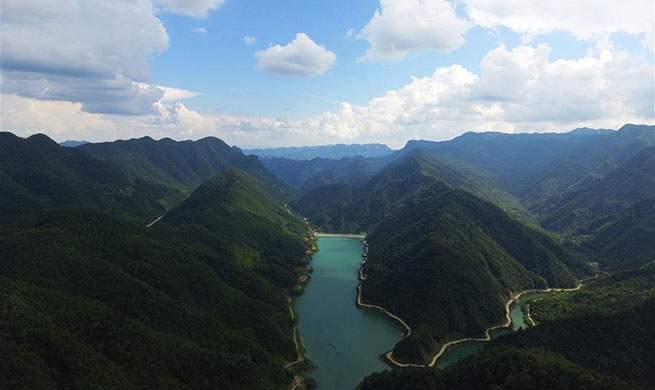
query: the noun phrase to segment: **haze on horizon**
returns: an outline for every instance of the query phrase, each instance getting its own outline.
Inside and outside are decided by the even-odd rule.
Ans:
[[[560,132],[582,127],[617,129],[626,123],[655,124],[655,90],[653,2],[649,0],[565,2],[461,0],[383,0],[316,2],[257,2],[249,0],[138,0],[68,0],[57,4],[43,0],[8,0],[1,2],[1,129],[25,136],[42,132],[60,142],[69,139],[97,142],[146,136],[182,140],[215,136],[241,148],[314,145],[344,143],[384,143],[397,150],[411,139],[447,140],[469,131]]]

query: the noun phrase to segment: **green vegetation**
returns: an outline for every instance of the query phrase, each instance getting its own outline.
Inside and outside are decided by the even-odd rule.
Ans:
[[[297,357],[286,295],[297,281],[296,268],[305,264],[312,243],[305,221],[289,212],[276,188],[239,170],[228,169],[202,186],[152,228],[146,228],[143,221],[162,214],[168,206],[160,198],[177,193],[176,204],[182,200],[182,192],[139,178],[128,179],[119,168],[77,149],[62,148],[43,135],[23,139],[2,132],[2,232],[0,244],[0,388],[183,388],[286,389],[294,376],[282,366]],[[150,204],[160,206],[149,211]]]
[[[538,323],[583,315],[589,313],[614,314],[642,304],[648,300],[655,298],[655,263],[643,268],[625,271],[610,275],[603,275],[596,281],[592,281],[584,288],[578,291],[561,293],[544,297],[531,304],[531,313],[534,320]]]
[[[239,148],[229,146],[220,139],[213,137],[208,137],[195,141],[183,141],[179,142],[166,138],[156,141],[149,137],[102,143],[87,144],[77,147],[94,156],[114,164],[130,179],[143,179],[178,189],[187,192],[192,191],[204,181],[219,174],[224,170],[232,167],[240,169],[261,180],[279,190],[289,192],[290,188],[281,182],[264,167],[255,156],[245,156]]]
[[[529,221],[529,215],[514,197],[488,183],[489,177],[469,164],[416,151],[388,167],[365,183],[357,186],[350,183],[316,188],[307,192],[294,203],[294,207],[322,230],[338,232],[356,232],[373,229],[379,222],[392,213],[395,208],[411,198],[446,192],[453,186],[464,189],[487,200],[505,209],[517,218]]]
[[[560,355],[539,349],[508,347],[485,348],[485,349],[441,371],[433,369],[398,369],[370,375],[359,385],[358,390],[412,390],[416,389],[429,390],[519,389],[566,390],[583,389],[611,389],[628,388],[626,383],[615,378],[604,376],[596,371],[584,368],[564,359]]]
[[[615,219],[632,204],[655,194],[655,146],[651,146],[640,151],[606,176],[577,190],[572,191],[564,195],[561,200],[552,202],[541,212],[542,218],[542,225],[549,229],[578,234],[588,234],[610,221]]]
[[[655,267],[650,266],[639,270],[628,271],[607,277],[581,290],[548,296],[531,305],[532,316],[544,320],[535,327],[498,338],[482,350],[442,370],[430,369],[394,370],[368,376],[359,389],[409,389],[413,388],[432,389],[511,388],[567,389],[592,388],[630,389],[651,388],[655,385],[655,309],[654,283]]]
[[[362,289],[365,300],[385,307],[405,320],[413,329],[412,335],[399,343],[394,350],[394,357],[403,361],[420,362],[428,361],[438,346],[450,339],[472,335],[482,337],[485,328],[505,321],[505,303],[511,294],[528,289],[542,289],[548,287],[574,287],[578,278],[587,271],[580,258],[560,246],[547,236],[524,225],[508,216],[500,209],[463,191],[453,190],[445,194],[409,201],[397,210],[395,215],[382,221],[369,238],[370,250],[365,270],[368,275]]]
[[[90,156],[77,148],[62,147],[46,136],[38,134],[25,139],[6,132],[0,132],[0,234],[25,227],[35,222],[43,212],[67,205],[83,205],[99,207],[112,213],[137,217],[144,224],[155,219],[169,208],[181,202],[185,196],[179,191],[144,180],[129,180],[114,166]]]

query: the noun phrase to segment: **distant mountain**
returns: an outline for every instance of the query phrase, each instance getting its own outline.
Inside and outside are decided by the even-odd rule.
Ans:
[[[164,388],[223,389],[287,388],[294,375],[282,366],[297,357],[293,339],[293,321],[289,313],[286,288],[296,283],[295,267],[303,265],[311,242],[305,222],[288,212],[274,190],[244,172],[230,169],[201,186],[181,205],[152,227],[90,208],[64,208],[45,213],[31,228],[0,236],[0,319],[0,345],[2,349],[0,388],[11,388],[17,383],[29,388],[67,388],[73,383],[81,388],[159,389]],[[51,184],[51,191],[61,191],[63,187]]]
[[[541,218],[542,226],[552,230],[574,232],[578,234],[587,234],[614,219],[634,203],[655,194],[655,145],[643,149],[605,176],[589,182],[585,185],[567,192],[543,205],[536,211]]]
[[[71,140],[67,140],[58,144],[65,147],[75,147],[87,144],[90,142],[86,141],[81,141]]]
[[[185,195],[177,190],[143,180],[130,180],[115,166],[85,153],[79,148],[65,148],[41,133],[24,139],[7,132],[0,132],[0,232],[28,226],[43,212],[67,205],[84,205],[97,207],[115,214],[127,214],[139,217],[144,221],[152,220],[183,199]]]
[[[409,141],[405,147],[397,153],[405,154],[413,150],[419,149],[439,155],[465,161],[490,175],[494,185],[521,197],[527,190],[525,187],[527,182],[542,169],[566,153],[578,147],[583,147],[597,137],[602,137],[614,133],[604,132],[573,131],[568,133],[529,133],[513,134],[492,132],[478,133],[470,132],[464,134],[449,141],[436,142],[426,141]]]
[[[290,189],[266,169],[255,156],[245,156],[239,148],[229,146],[220,139],[213,137],[209,137],[194,141],[176,141],[166,138],[157,141],[149,137],[83,145],[78,148],[96,157],[114,164],[130,179],[142,179],[176,188],[188,192],[198,187],[202,182],[219,174],[226,169],[234,167],[245,171],[251,175],[283,191]]]
[[[294,207],[322,230],[338,232],[354,232],[371,229],[398,205],[411,197],[425,192],[432,193],[439,188],[438,184],[445,188],[456,187],[464,189],[496,204],[517,217],[526,220],[531,219],[526,211],[513,196],[490,184],[491,178],[486,173],[465,162],[442,157],[422,151],[417,150],[409,153],[368,180],[362,183],[349,183],[319,187],[309,190],[294,203]]]
[[[245,154],[257,155],[262,158],[283,158],[295,160],[311,160],[315,158],[330,159],[340,159],[348,157],[380,157],[389,155],[394,151],[384,144],[335,144],[333,145],[310,146],[302,147],[289,147],[261,149],[244,149]]]
[[[655,195],[636,202],[608,223],[592,232],[588,238],[580,243],[580,248],[588,253],[593,259],[613,267],[628,267],[641,266],[649,262],[655,261]]]
[[[588,137],[587,142],[570,150],[553,160],[525,181],[522,187],[517,194],[528,208],[539,213],[538,210],[558,201],[567,194],[588,185],[607,175],[640,151],[649,146],[655,145],[655,126],[628,125],[622,127],[619,131],[602,133],[601,135]]]
[[[305,190],[327,185],[354,183],[363,183],[388,164],[387,158],[374,158],[350,157],[337,160],[318,158],[310,160],[295,160],[274,157],[262,159],[263,165],[280,178],[293,187]]]

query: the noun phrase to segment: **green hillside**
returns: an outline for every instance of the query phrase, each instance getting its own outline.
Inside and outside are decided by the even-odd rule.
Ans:
[[[505,303],[511,294],[528,289],[575,286],[579,277],[588,272],[581,258],[563,248],[546,235],[525,226],[491,204],[461,190],[452,190],[444,194],[411,199],[394,211],[394,215],[382,221],[369,238],[370,258],[365,267],[367,278],[363,283],[362,292],[367,302],[383,306],[406,321],[413,328],[412,335],[399,343],[394,350],[394,357],[404,361],[421,362],[430,359],[436,348],[445,342],[458,337],[482,335],[485,328],[501,322],[505,314]]]
[[[655,387],[655,329],[652,325],[655,320],[655,295],[653,289],[653,279],[655,268],[651,266],[606,277],[581,290],[549,296],[532,304],[531,311],[534,318],[544,320],[535,327],[498,338],[481,350],[443,370],[431,369],[395,369],[367,377],[360,386],[360,390],[373,389],[409,389],[418,388],[431,390],[442,389],[503,388],[576,389],[646,389]]]
[[[280,286],[291,286],[294,267],[303,263],[309,246],[304,222],[288,213],[279,199],[266,193],[271,189],[242,172],[227,171],[203,186],[169,216],[151,228],[89,208],[65,208],[46,213],[33,227],[10,234],[0,239],[0,324],[0,344],[5,352],[0,359],[0,387],[26,386],[34,388],[70,387],[85,388],[262,388],[285,389],[293,377],[282,365],[296,357],[286,293]]]
[[[287,190],[286,186],[267,170],[255,156],[245,156],[238,148],[229,146],[220,139],[213,137],[208,137],[195,141],[177,141],[167,138],[156,141],[149,137],[144,137],[139,139],[121,140],[112,142],[85,144],[77,148],[99,158],[114,164],[130,179],[143,179],[173,187],[186,192],[191,192],[204,181],[219,174],[224,170],[232,167],[240,169],[261,180],[281,190]]]
[[[613,220],[631,205],[636,202],[655,194],[655,146],[651,146],[640,151],[610,173],[604,177],[579,189],[565,194],[559,201],[553,202],[539,211],[542,225],[549,229],[580,234],[586,234],[600,227],[609,221]]]
[[[410,153],[399,161],[389,166],[366,182],[360,185],[346,184],[319,187],[308,191],[294,203],[294,208],[322,230],[340,232],[357,232],[371,229],[382,220],[396,207],[411,197],[442,193],[453,187],[461,188],[485,199],[503,208],[517,218],[526,221],[531,221],[531,217],[515,197],[490,184],[490,176],[467,163],[418,151]]]
[[[44,212],[64,205],[84,205],[98,207],[115,214],[126,214],[138,217],[144,223],[152,220],[186,197],[180,191],[143,180],[130,180],[115,166],[91,156],[76,148],[62,147],[46,136],[38,134],[25,139],[6,132],[0,132],[0,233],[6,232],[30,225]]]

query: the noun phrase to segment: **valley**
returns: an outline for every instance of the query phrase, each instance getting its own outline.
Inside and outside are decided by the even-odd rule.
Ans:
[[[544,370],[568,377],[571,386],[645,388],[655,383],[652,343],[640,341],[651,337],[655,283],[652,200],[655,189],[655,127],[627,125],[617,131],[532,134],[469,133],[447,142],[409,142],[405,148],[380,155],[303,160],[249,156],[215,138],[181,142],[146,138],[62,148],[43,134],[25,138],[1,132],[0,254],[1,346],[13,352],[2,360],[4,383],[27,383],[34,387],[63,387],[69,377],[86,387],[157,388],[162,387],[308,389],[376,388],[450,388],[455,383],[497,383],[478,368],[489,366],[500,372],[516,371],[515,383]],[[631,358],[634,367],[596,357],[610,353]],[[598,337],[606,332],[617,337],[598,342]],[[157,381],[148,378],[147,372],[157,372]]]

